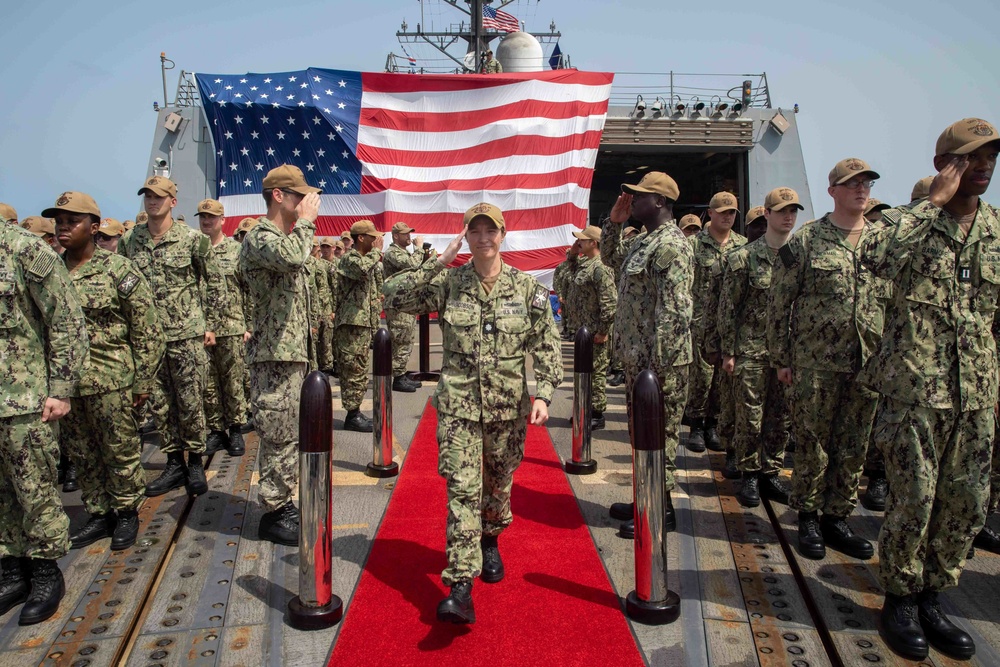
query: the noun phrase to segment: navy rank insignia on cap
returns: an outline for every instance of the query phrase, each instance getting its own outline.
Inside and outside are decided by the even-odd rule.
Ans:
[[[70,202],[69,193],[65,192],[57,199],[56,204],[58,206],[62,206],[66,205]]]
[[[970,129],[972,133],[978,136],[992,136],[994,133],[993,129],[986,123],[982,121],[977,120],[976,125]]]
[[[154,176],[149,179],[145,185],[152,186],[158,185],[159,181],[158,177]]]
[[[795,196],[793,195],[791,190],[786,188],[782,188],[779,192],[780,198],[784,201],[791,201],[795,199]]]
[[[478,205],[472,209],[472,212],[476,214],[482,214],[491,212],[491,207],[487,204],[483,203]]]
[[[206,201],[202,203],[201,208],[203,210],[209,210],[211,207],[211,203],[207,201]]]
[[[844,165],[849,169],[853,171],[860,170],[865,168],[864,163],[857,159],[852,159]]]

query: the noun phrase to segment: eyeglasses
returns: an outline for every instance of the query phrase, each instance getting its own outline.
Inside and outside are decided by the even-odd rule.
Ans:
[[[865,180],[852,180],[839,184],[850,190],[865,189],[871,189],[876,181],[872,179],[867,179]]]
[[[95,240],[100,241],[109,241],[117,237],[107,235],[102,233],[96,233],[95,236]]]

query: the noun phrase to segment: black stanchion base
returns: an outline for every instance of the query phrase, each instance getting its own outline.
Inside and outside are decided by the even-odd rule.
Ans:
[[[288,604],[289,618],[290,623],[294,628],[305,631],[325,629],[333,626],[341,620],[343,612],[343,605],[341,600],[337,595],[332,595],[330,603],[322,607],[308,607],[302,604],[298,596],[294,597]]]
[[[374,463],[368,463],[365,473],[367,476],[375,478],[383,478],[392,477],[398,475],[399,470],[397,462],[392,462],[388,465],[384,466],[375,465]]]
[[[587,475],[594,474],[597,469],[597,464],[595,460],[590,460],[581,462],[569,461],[565,461],[565,471],[567,474],[580,475]]]
[[[440,372],[416,372],[411,374],[411,377],[416,380],[423,382],[437,382],[440,378]]]
[[[668,590],[667,599],[661,602],[649,602],[640,600],[635,591],[630,592],[626,599],[626,610],[628,617],[634,621],[647,625],[660,625],[672,623],[680,616],[680,598],[675,592]]]

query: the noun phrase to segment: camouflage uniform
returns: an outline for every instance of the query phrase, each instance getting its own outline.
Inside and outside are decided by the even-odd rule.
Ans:
[[[877,274],[893,282],[896,300],[880,346],[861,377],[885,397],[878,414],[875,442],[886,457],[889,497],[879,541],[880,581],[888,593],[898,595],[941,590],[957,584],[970,544],[985,523],[997,396],[997,350],[991,330],[1000,295],[1000,220],[996,211],[982,200],[968,237],[950,214],[926,200],[905,213],[885,212],[893,224],[858,245],[865,262]]]
[[[664,221],[654,231],[640,233],[631,244],[622,264],[623,276],[619,285],[615,327],[620,335],[617,344],[620,349],[626,377],[626,392],[630,429],[632,412],[631,398],[633,385],[640,372],[651,368],[660,381],[663,395],[666,460],[666,491],[673,490],[676,453],[679,440],[680,423],[687,398],[688,367],[692,360],[691,340],[693,253],[691,246],[673,221]],[[620,244],[622,225],[609,224],[602,232],[602,242],[607,233],[610,248]]]
[[[310,302],[311,324],[313,334],[311,358],[313,367],[323,369],[329,369],[333,363],[333,350],[325,348],[324,339],[332,310],[332,294],[330,290],[328,262],[318,257],[310,256],[306,263],[306,269],[310,278]]]
[[[781,249],[772,276],[767,326],[768,349],[774,368],[792,367],[792,427],[796,445],[790,506],[801,512],[821,511],[839,519],[851,515],[857,503],[857,492],[878,396],[857,381],[857,374],[877,348],[883,330],[883,300],[888,286],[858,262],[859,255],[827,216],[804,225]],[[866,225],[861,234],[861,243],[874,232]]]
[[[482,567],[480,535],[497,535],[511,523],[510,496],[513,474],[523,456],[527,417],[531,406],[526,381],[526,356],[532,355],[537,398],[550,400],[562,374],[560,346],[548,300],[548,290],[531,276],[505,265],[488,295],[482,287],[471,262],[451,270],[433,260],[412,271],[395,275],[384,287],[388,307],[416,315],[437,311],[441,318],[444,352],[441,377],[432,402],[438,413],[439,472],[446,480],[448,493],[447,550],[448,566],[441,575],[446,586],[478,576]]]
[[[776,253],[769,248],[765,238],[761,238],[727,255],[716,321],[723,356],[735,357],[733,400],[729,401],[734,410],[735,424],[733,444],[735,448],[737,467],[741,472],[762,472],[765,476],[780,473],[789,432],[789,416],[784,387],[777,379],[776,370],[768,363],[766,337],[766,318],[773,266],[777,260]]]
[[[241,245],[228,237],[212,248],[226,281],[227,305],[225,311],[218,314],[218,328],[214,332],[216,336],[216,346],[207,348],[209,361],[206,386],[205,407],[207,429],[211,431],[223,431],[227,428],[242,424],[248,409],[244,380],[246,375],[244,333],[248,330],[244,310],[244,288],[239,278],[238,265]]]
[[[593,353],[592,392],[592,410],[603,413],[607,407],[606,392],[606,379],[610,355],[611,341],[610,337],[617,307],[617,291],[613,282],[613,272],[598,258],[581,257],[573,288],[574,297],[578,306],[577,312],[581,326],[587,326],[592,335],[610,336],[604,343],[594,344]]]
[[[166,337],[166,351],[158,373],[153,399],[153,415],[161,436],[161,450],[167,454],[186,450],[197,455],[204,452],[206,427],[204,410],[205,380],[208,361],[204,343],[204,332],[218,329],[219,317],[226,305],[225,280],[208,237],[175,220],[160,242],[154,242],[147,225],[138,225],[123,236],[117,251],[131,260],[151,285],[159,321]]]
[[[395,378],[406,372],[410,357],[416,320],[413,316],[402,312],[386,309],[386,319],[392,342],[392,373]],[[385,280],[402,271],[410,270],[420,265],[424,259],[423,250],[416,250],[411,254],[404,248],[392,242],[386,251],[383,260],[383,272]]]
[[[253,419],[259,439],[260,500],[266,512],[276,511],[290,501],[298,479],[298,427],[300,390],[309,366],[310,332],[310,278],[305,267],[311,249],[315,224],[300,218],[288,236],[265,216],[244,238],[239,258],[239,271],[247,287],[249,300],[252,305],[252,337],[247,347],[247,360],[250,366]]]
[[[624,238],[621,231],[618,232],[614,243],[609,242],[609,226],[618,226],[610,221],[610,215],[601,220],[602,235],[599,244],[602,262],[613,270],[614,283],[616,291],[621,282],[622,274],[622,262],[636,237]],[[609,342],[610,350],[609,373],[620,373],[623,369],[620,357],[620,347],[617,343],[618,339],[617,327],[612,327],[612,339]]]
[[[157,317],[150,286],[129,260],[96,247],[92,259],[74,269],[70,276],[85,313],[90,353],[77,389],[73,394],[71,411],[61,422],[60,441],[71,461],[77,466],[84,506],[91,516],[106,514],[113,510],[134,510],[142,504],[145,476],[140,462],[141,446],[132,409],[132,396],[152,393],[158,368],[165,349],[165,339]]]
[[[44,240],[5,221],[0,226],[0,393],[4,397],[0,404],[0,556],[58,559],[67,553],[69,546],[69,522],[55,487],[58,451],[55,422],[41,422],[44,400],[49,397],[67,398],[75,392],[88,352],[84,315],[63,264]]]
[[[572,286],[575,276],[578,258],[572,255],[557,266],[553,274],[553,289],[560,298],[560,311],[562,322],[562,329],[564,333],[575,333],[577,328],[572,309],[572,298],[571,294]]]
[[[374,247],[365,256],[353,248],[341,258],[337,265],[338,279],[338,306],[334,322],[338,369],[341,386],[341,398],[344,408],[349,411],[359,409],[368,385],[368,369],[371,357],[371,346],[374,334],[380,323],[381,301],[380,289],[382,252]]]

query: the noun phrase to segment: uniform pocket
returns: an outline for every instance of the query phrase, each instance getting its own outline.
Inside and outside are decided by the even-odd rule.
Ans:
[[[463,354],[473,353],[476,347],[475,343],[479,336],[478,327],[481,322],[477,311],[446,306],[442,319],[446,325],[443,329],[443,339],[442,344],[444,349]]]
[[[4,330],[14,328],[18,321],[19,316],[16,301],[17,297],[16,284],[12,281],[5,280],[0,282],[0,329]]]
[[[821,294],[848,294],[848,283],[850,279],[850,267],[846,260],[831,254],[826,254],[812,258],[810,265],[815,287],[815,292]]]
[[[530,329],[530,322],[528,317],[504,317],[496,319],[497,337],[497,352],[500,357],[514,357],[523,356],[526,336]]]

